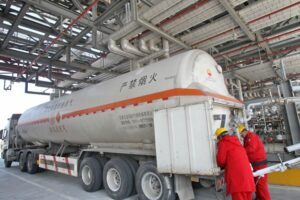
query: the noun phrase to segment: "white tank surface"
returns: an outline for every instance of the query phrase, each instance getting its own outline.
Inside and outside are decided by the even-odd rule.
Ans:
[[[32,108],[23,113],[19,121],[18,130],[21,136],[24,140],[36,143],[46,143],[50,142],[62,143],[65,141],[75,144],[96,144],[104,146],[110,144],[116,144],[120,146],[124,146],[129,145],[144,148],[145,144],[153,146],[154,142],[153,111],[165,108],[181,106],[181,98],[211,96],[238,103],[237,100],[230,96],[225,85],[221,68],[210,55],[203,51],[199,50],[192,50],[149,65],[145,67],[106,81]]]

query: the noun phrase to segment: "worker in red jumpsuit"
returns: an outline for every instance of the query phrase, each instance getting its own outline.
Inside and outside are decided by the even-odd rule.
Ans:
[[[219,166],[225,170],[225,180],[226,184],[227,194],[232,196],[232,200],[252,200],[252,192],[255,192],[255,185],[251,168],[246,152],[239,140],[236,136],[229,135],[227,129],[223,128],[218,128],[215,133],[218,139],[218,143],[217,162]]]
[[[238,126],[238,130],[241,135],[244,139],[244,147],[247,153],[248,157],[248,158],[252,166],[254,171],[256,171],[267,167],[267,163],[266,154],[264,147],[264,146],[258,135],[253,132],[249,131],[242,125]],[[259,200],[270,200],[271,198],[268,188],[267,178],[267,174],[262,177],[255,177],[256,191],[256,198]]]

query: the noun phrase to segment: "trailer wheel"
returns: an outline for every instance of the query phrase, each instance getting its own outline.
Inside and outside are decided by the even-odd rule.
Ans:
[[[101,167],[101,169],[102,169],[100,173],[101,173],[101,183],[102,183],[99,189],[103,189],[104,185],[103,187],[103,179],[102,181],[103,177],[103,169],[105,165],[108,160],[107,158],[99,155],[97,155],[93,157],[96,158],[98,162]]]
[[[7,152],[5,152],[4,155],[4,162],[5,168],[10,168],[12,163],[12,161],[8,161],[7,154]]]
[[[144,200],[175,200],[176,195],[175,194],[174,190],[173,183],[170,177],[164,176],[158,172],[154,162],[147,162],[139,167],[139,168],[136,175],[136,188],[138,193],[139,199]]]
[[[109,196],[114,199],[124,199],[130,196],[133,190],[134,184],[133,175],[129,165],[128,165],[126,161],[120,158],[113,158],[109,161],[108,161],[104,167],[103,175],[103,179],[104,187]]]
[[[37,173],[39,168],[35,159],[33,153],[29,153],[27,156],[27,161],[26,163],[27,167],[27,171],[29,174],[33,174]]]
[[[80,173],[82,186],[85,191],[92,192],[99,190],[102,184],[102,168],[97,159],[92,157],[86,157],[88,158],[84,158],[80,165]]]
[[[99,155],[95,155],[94,157],[94,159],[95,157],[101,166],[102,168],[102,170],[108,160],[107,158]]]
[[[27,171],[26,158],[26,154],[23,152],[21,152],[19,158],[19,168],[21,172],[26,172]]]
[[[133,175],[133,189],[131,193],[131,195],[135,195],[137,193],[134,182],[135,182],[135,178],[137,171],[139,167],[139,166],[138,162],[133,159],[128,157],[124,157],[123,159],[125,160],[130,168]]]
[[[204,188],[210,188],[214,185],[214,181],[213,180],[201,179],[199,181],[200,185]]]

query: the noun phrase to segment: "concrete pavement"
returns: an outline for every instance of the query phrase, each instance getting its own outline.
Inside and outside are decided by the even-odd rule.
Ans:
[[[42,200],[81,200],[85,199],[94,200],[109,200],[109,198],[104,190],[91,193],[86,192],[81,188],[80,181],[78,178],[73,177],[48,171],[32,175],[27,173],[20,172],[18,168],[18,163],[13,163],[12,168],[4,168],[3,161],[0,159],[0,199],[7,200],[26,200],[30,199],[35,200],[35,199]],[[276,186],[272,185],[270,188],[272,200],[296,200],[300,199],[300,188],[296,187]],[[195,191],[197,200],[222,200],[222,195],[214,193],[214,189],[199,189]],[[136,200],[136,197],[132,197],[127,200]]]

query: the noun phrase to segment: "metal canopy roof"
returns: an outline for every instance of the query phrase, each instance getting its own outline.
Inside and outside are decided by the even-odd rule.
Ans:
[[[41,86],[69,90],[79,89],[98,82],[115,77],[130,70],[130,56],[134,56],[136,60],[142,59],[150,54],[133,51],[117,55],[108,48],[108,43],[112,40],[119,44],[123,40],[136,47],[142,39],[147,45],[153,44],[158,50],[163,48],[162,37],[170,42],[170,55],[175,54],[188,49],[197,48],[205,50],[213,56],[228,74],[234,75],[236,74],[250,81],[260,81],[278,78],[278,68],[282,58],[289,76],[298,76],[300,72],[300,58],[298,54],[300,46],[300,0],[294,0],[285,1],[279,0],[138,0],[97,0],[0,0],[0,71],[5,72],[0,78],[16,81],[33,81],[38,82],[40,76],[51,80],[51,84]]]

